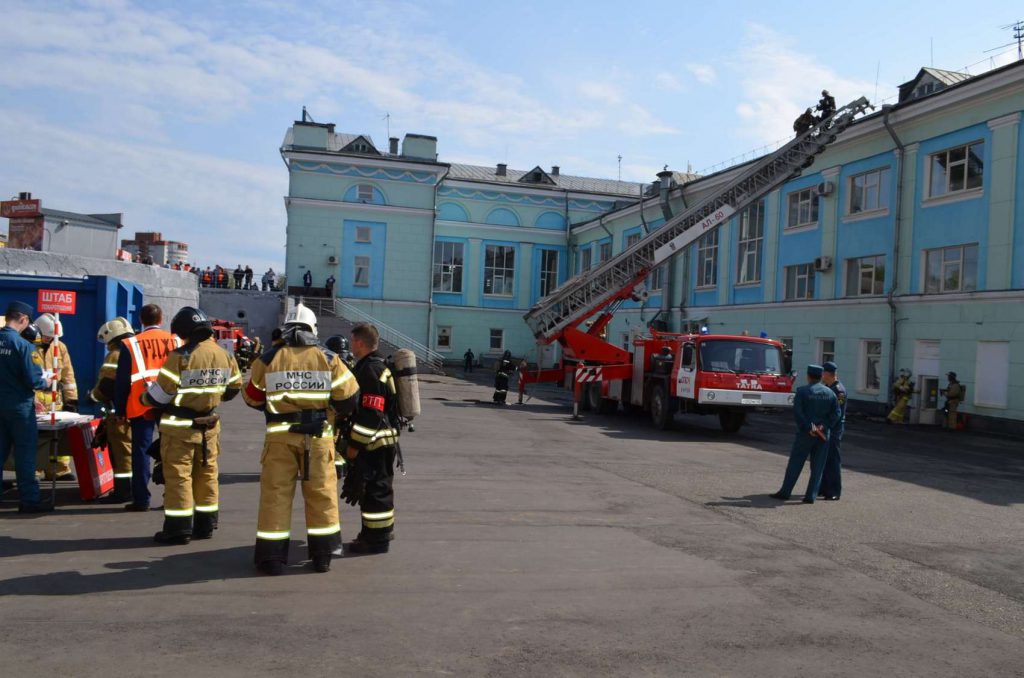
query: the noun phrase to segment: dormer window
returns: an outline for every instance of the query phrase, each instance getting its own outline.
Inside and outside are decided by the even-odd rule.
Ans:
[[[357,200],[361,203],[372,203],[374,200],[374,190],[372,185],[366,184],[360,184],[357,188]]]
[[[519,179],[519,183],[529,183],[555,185],[556,182],[553,180],[549,174],[538,166],[527,172]]]

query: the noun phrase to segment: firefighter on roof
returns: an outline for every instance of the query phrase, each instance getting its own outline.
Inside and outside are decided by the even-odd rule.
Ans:
[[[241,377],[237,362],[213,340],[212,322],[202,310],[185,306],[174,317],[171,324],[172,333],[185,340],[185,344],[171,352],[142,398],[144,403],[160,410],[160,448],[165,484],[163,529],[153,538],[163,544],[187,544],[192,538],[209,539],[218,525],[219,505],[218,469],[220,423],[216,408],[221,402],[231,400],[241,390]]]
[[[301,475],[309,554],[315,571],[329,571],[332,556],[341,549],[337,480],[334,468],[334,436],[328,413],[332,409],[337,420],[348,417],[358,403],[358,386],[356,380],[337,355],[318,344],[316,316],[311,310],[300,304],[288,315],[281,337],[282,345],[276,345],[253,362],[249,381],[243,393],[245,403],[266,413],[266,436],[262,459],[260,505],[254,559],[258,569],[268,575],[280,575],[288,558],[291,517],[296,477]]]

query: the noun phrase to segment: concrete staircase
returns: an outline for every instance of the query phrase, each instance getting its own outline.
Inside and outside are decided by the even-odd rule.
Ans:
[[[369,322],[376,326],[380,334],[380,353],[386,357],[401,348],[411,349],[416,355],[418,368],[421,373],[444,374],[443,356],[400,332],[380,322],[357,308],[338,299],[307,297],[300,297],[299,301],[312,310],[317,315],[319,336],[324,340],[333,335],[340,335],[349,339],[353,325],[362,322]]]

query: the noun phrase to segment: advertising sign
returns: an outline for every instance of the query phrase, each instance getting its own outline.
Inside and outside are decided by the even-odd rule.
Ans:
[[[8,247],[14,249],[23,249],[39,251],[43,250],[44,221],[43,217],[20,217],[9,219]]]

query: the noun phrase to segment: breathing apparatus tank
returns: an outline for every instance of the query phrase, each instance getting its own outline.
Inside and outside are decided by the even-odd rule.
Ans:
[[[411,421],[421,413],[416,360],[415,354],[410,349],[399,349],[393,354],[392,359],[394,366],[393,374],[398,398],[399,414],[404,418]]]

